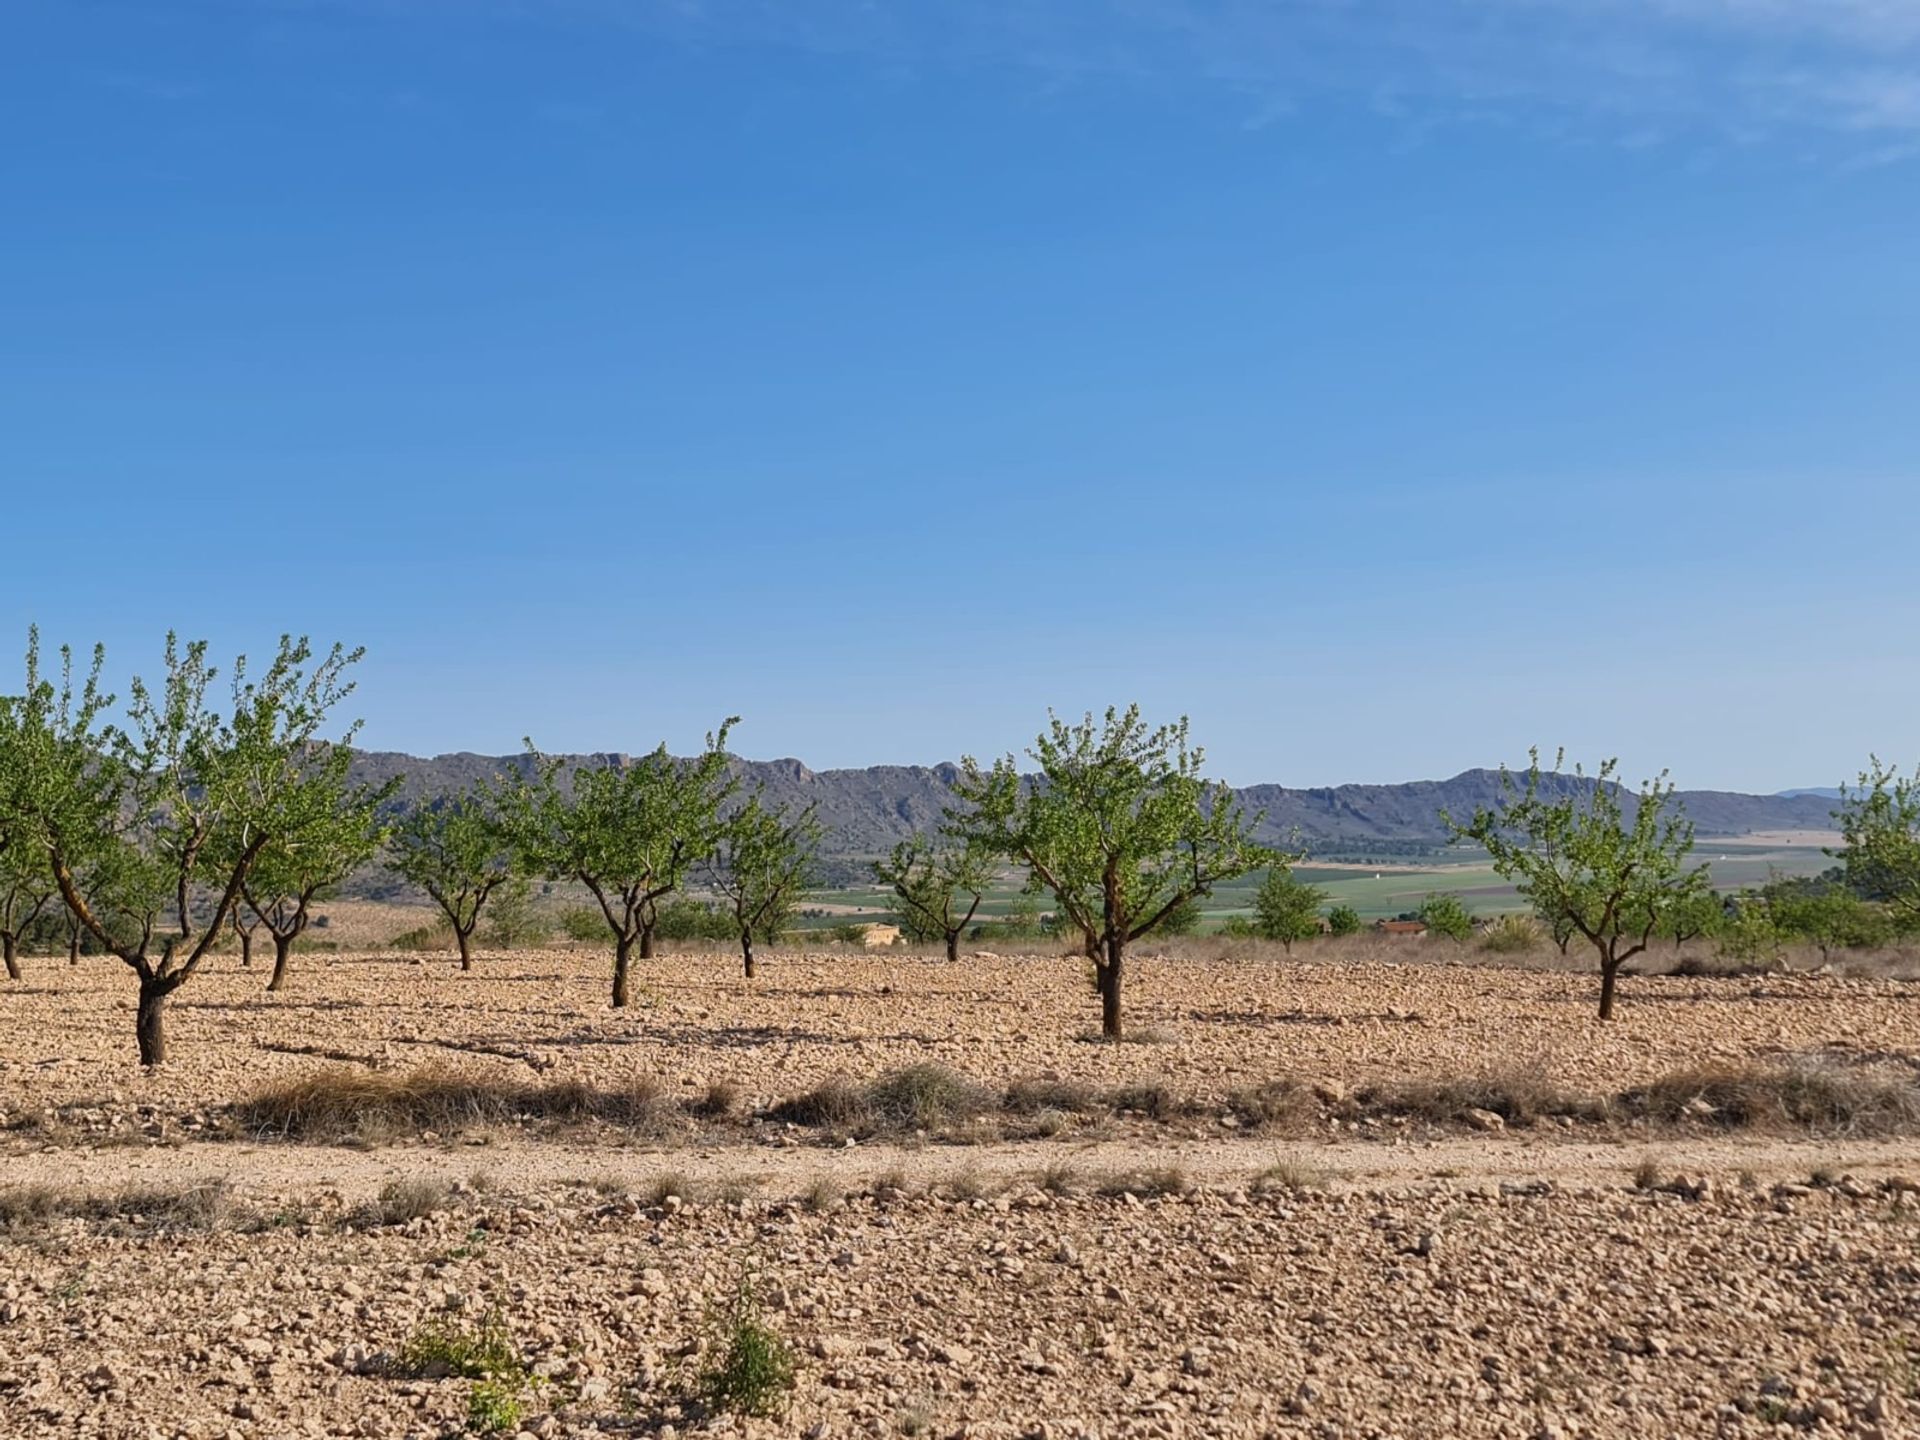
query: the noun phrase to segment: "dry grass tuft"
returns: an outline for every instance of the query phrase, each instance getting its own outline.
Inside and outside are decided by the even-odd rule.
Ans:
[[[1875,1137],[1913,1134],[1920,1130],[1920,1086],[1901,1079],[1805,1065],[1780,1068],[1727,1066],[1703,1068],[1665,1077],[1623,1093],[1621,1101],[1630,1111],[1666,1125],[1695,1124],[1723,1129]]]
[[[1261,1170],[1253,1177],[1253,1189],[1256,1194],[1295,1194],[1329,1188],[1330,1177],[1327,1171],[1287,1158],[1279,1158]]]
[[[42,1183],[0,1191],[0,1229],[28,1229],[59,1219],[81,1219],[100,1222],[119,1221],[174,1229],[213,1230],[243,1217],[224,1179],[190,1184],[136,1186],[106,1196]]]
[[[1299,1131],[1311,1125],[1320,1115],[1319,1104],[1310,1087],[1294,1079],[1275,1079],[1235,1091],[1228,1099],[1228,1110],[1244,1128]]]
[[[1607,1120],[1610,1106],[1598,1098],[1562,1090],[1542,1078],[1530,1075],[1492,1075],[1476,1077],[1450,1077],[1394,1081],[1366,1086],[1355,1093],[1352,1104],[1359,1114],[1389,1116],[1439,1125],[1470,1123],[1469,1111],[1482,1111],[1496,1116],[1506,1125],[1523,1129],[1549,1117],[1588,1122]]]
[[[390,1180],[359,1213],[360,1222],[367,1227],[401,1225],[448,1208],[452,1199],[451,1186],[439,1180],[416,1177]]]
[[[446,1065],[429,1065],[394,1073],[340,1066],[272,1084],[234,1107],[235,1120],[248,1131],[302,1139],[357,1139],[376,1142],[426,1130],[452,1132],[492,1124],[538,1120],[571,1123],[599,1120],[653,1136],[673,1128],[679,1111],[652,1076],[640,1076],[621,1088],[600,1090],[576,1080],[529,1083],[475,1075]]]
[[[933,1131],[977,1117],[993,1109],[996,1100],[988,1090],[945,1066],[932,1063],[919,1063],[890,1072],[868,1087],[865,1098],[876,1118],[889,1127]]]

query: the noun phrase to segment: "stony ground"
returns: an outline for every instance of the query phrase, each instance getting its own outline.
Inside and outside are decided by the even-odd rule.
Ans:
[[[173,1063],[149,1077],[132,1065],[130,978],[106,962],[28,962],[28,979],[0,996],[0,1436],[449,1436],[469,1427],[475,1382],[407,1363],[409,1339],[496,1318],[528,1374],[506,1434],[1132,1435],[1473,1436],[1909,1435],[1920,1431],[1920,1138],[1774,1134],[1409,1133],[1276,1139],[1202,1124],[1121,1127],[970,1147],[912,1135],[840,1148],[761,1125],[680,1141],[500,1127],[352,1149],[244,1139],[197,1139],[185,1123],[269,1083],[335,1066],[381,1074],[436,1059],[476,1074],[619,1085],[649,1074],[675,1095],[732,1080],[747,1111],[840,1072],[862,1078],[930,1059],[990,1082],[1045,1075],[1114,1085],[1154,1077],[1202,1098],[1283,1075],[1330,1087],[1497,1072],[1607,1093],[1711,1060],[1910,1074],[1920,1069],[1920,983],[1818,976],[1630,980],[1619,1023],[1598,1026],[1588,977],[1464,963],[1393,964],[1357,946],[1308,961],[1198,953],[1141,963],[1129,999],[1139,1045],[1085,1040],[1097,1012],[1072,960],[775,955],[749,988],[721,955],[652,962],[632,1013],[607,1010],[603,958],[557,951],[488,958],[469,976],[442,958],[304,955],[292,992],[270,997],[229,959],[182,991],[172,1012]],[[749,1274],[768,1324],[798,1350],[800,1375],[786,1410],[766,1420],[707,1415],[692,1393],[702,1335]],[[147,1116],[146,1127],[86,1123],[86,1109]]]
[[[1620,1018],[1606,1026],[1593,1018],[1595,983],[1590,976],[1472,964],[1473,953],[1444,941],[1404,943],[1460,963],[1392,964],[1379,945],[1315,950],[1332,961],[1217,955],[1196,944],[1183,959],[1141,957],[1128,983],[1128,1020],[1140,1044],[1094,1044],[1099,1014],[1077,960],[1051,955],[938,959],[845,953],[767,956],[754,983],[739,978],[737,957],[721,953],[661,958],[641,966],[635,1006],[621,1013],[607,1007],[609,959],[585,950],[486,955],[468,975],[444,956],[300,955],[290,990],[268,996],[262,967],[247,973],[225,957],[178,992],[168,1010],[173,1061],[160,1076],[141,1076],[132,1045],[133,977],[115,961],[29,962],[25,982],[0,989],[0,1107],[124,1096],[178,1108],[221,1103],[272,1077],[310,1072],[329,1058],[381,1068],[451,1060],[479,1069],[620,1084],[644,1074],[689,1095],[715,1080],[732,1080],[750,1100],[785,1097],[838,1072],[864,1078],[913,1061],[935,1061],[980,1078],[1057,1075],[1110,1083],[1160,1078],[1193,1095],[1219,1095],[1266,1076],[1290,1074],[1350,1085],[1366,1079],[1520,1073],[1577,1089],[1610,1090],[1701,1063],[1822,1054],[1855,1062],[1916,1053],[1920,981],[1804,975],[1733,978],[1638,977],[1624,982]]]

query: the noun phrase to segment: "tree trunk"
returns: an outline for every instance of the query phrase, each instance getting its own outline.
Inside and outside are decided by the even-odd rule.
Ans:
[[[1102,1034],[1104,1038],[1117,1041],[1123,1038],[1122,1008],[1123,942],[1117,939],[1107,941],[1105,963],[1096,967],[1102,1005]]]
[[[267,989],[270,993],[284,989],[287,976],[290,952],[294,937],[274,934],[274,963],[271,977]]]
[[[239,937],[240,947],[240,963],[242,968],[251,968],[253,937],[251,930],[240,929],[235,931]],[[270,984],[269,988],[276,988]]]
[[[745,979],[752,980],[755,976],[755,961],[751,929],[743,929],[741,933],[741,943],[742,947]]]
[[[74,925],[69,928],[68,958],[70,967],[77,967],[80,957],[80,932],[78,926]]]
[[[949,962],[953,963],[959,961],[959,949],[960,931],[954,930],[948,932],[946,938],[946,957]]]
[[[471,937],[472,929],[461,930],[456,926],[455,933],[460,962],[460,967],[463,972],[472,971]]]
[[[141,1065],[150,1068],[166,1061],[166,1047],[164,1027],[164,1006],[169,992],[160,982],[143,977],[140,982],[136,1015],[136,1033]]]
[[[1599,1007],[1599,1018],[1603,1021],[1613,1020],[1614,1011],[1617,970],[1617,963],[1603,958],[1602,963],[1602,980]]]
[[[643,960],[649,960],[655,957],[653,929],[650,925],[642,929],[639,939],[639,958]]]
[[[616,1009],[627,1008],[630,1000],[630,969],[632,941],[623,937],[617,941],[611,1000],[612,1007]]]
[[[0,936],[0,954],[4,959],[4,965],[8,979],[13,982],[23,979],[17,956],[17,939],[11,932]]]

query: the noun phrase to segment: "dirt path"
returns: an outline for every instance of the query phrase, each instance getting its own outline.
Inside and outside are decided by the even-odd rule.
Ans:
[[[198,1183],[223,1178],[240,1192],[283,1197],[330,1190],[356,1200],[401,1177],[465,1181],[480,1173],[508,1190],[588,1181],[639,1191],[669,1175],[699,1186],[744,1183],[767,1195],[799,1195],[822,1179],[855,1189],[894,1175],[917,1187],[962,1178],[1004,1182],[1061,1165],[1087,1181],[1119,1173],[1178,1167],[1192,1183],[1221,1188],[1241,1185],[1277,1162],[1320,1173],[1334,1186],[1389,1187],[1436,1179],[1495,1182],[1546,1178],[1562,1185],[1621,1184],[1637,1164],[1651,1156],[1663,1170],[1732,1176],[1745,1170],[1765,1179],[1803,1179],[1820,1169],[1859,1176],[1920,1175],[1920,1142],[1732,1140],[1600,1143],[1477,1137],[1420,1144],[1294,1143],[1249,1138],[1152,1143],[1134,1139],[1077,1143],[1056,1141],[973,1146],[731,1147],[665,1150],[515,1139],[502,1142],[390,1147],[370,1151],[318,1146],[207,1143],[170,1147],[55,1150],[6,1158],[4,1185],[54,1184],[104,1192],[135,1185]]]

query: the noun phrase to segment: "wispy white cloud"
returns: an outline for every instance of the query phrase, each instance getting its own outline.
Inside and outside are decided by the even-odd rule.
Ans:
[[[1236,97],[1251,124],[1269,123],[1315,101],[1348,100],[1425,122],[1468,116],[1512,118],[1544,111],[1643,145],[1691,132],[1743,139],[1814,130],[1842,137],[1920,135],[1920,0],[1104,0],[784,0],[553,0],[575,12],[665,28],[706,42],[780,44],[841,53],[869,53],[912,64],[1015,67],[1061,81],[1111,80],[1216,87]]]
[[[1470,120],[1526,121],[1617,143],[1645,145],[1704,135],[1742,143],[1823,138],[1840,150],[1888,149],[1920,135],[1920,0],[456,0],[277,0],[307,11],[367,7],[446,16],[480,12],[634,28],[704,46],[768,46],[853,56],[911,69],[991,67],[1024,73],[1050,91],[1090,84],[1125,84],[1226,95],[1249,126],[1271,125],[1316,104],[1347,103],[1421,127]]]

